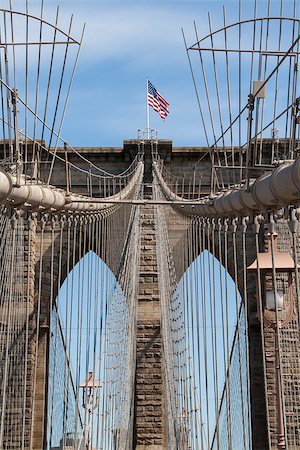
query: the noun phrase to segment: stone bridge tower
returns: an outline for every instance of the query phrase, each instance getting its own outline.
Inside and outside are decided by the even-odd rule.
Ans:
[[[135,408],[134,449],[139,450],[167,450],[166,432],[168,425],[164,381],[163,349],[161,333],[161,316],[158,274],[154,206],[150,203],[141,207],[141,238],[139,288],[138,296],[136,373],[135,386]],[[262,349],[261,325],[257,316],[256,281],[254,276],[248,286],[249,310],[248,308],[249,330],[251,419],[253,436],[253,450],[264,450],[268,448],[268,428],[272,441],[272,449],[276,447],[274,435],[276,435],[275,392],[274,355],[271,350],[274,346],[274,331],[270,329],[265,330],[265,345]],[[39,324],[32,320],[31,326],[34,332],[39,325],[38,342],[32,341],[29,353],[28,385],[35,367],[29,355],[34,353],[34,347],[38,346],[40,355],[37,367],[37,383],[34,399],[28,399],[28,412],[33,401],[35,414],[32,430],[32,449],[39,450],[44,447],[47,422],[47,403],[49,351],[49,304],[50,288],[46,275],[41,302],[41,318]],[[206,148],[172,147],[172,141],[155,141],[156,149],[170,171],[176,174],[189,169],[201,158],[201,190],[204,196],[210,192],[210,159]],[[124,141],[124,148],[83,148],[78,150],[99,166],[116,173],[127,167],[140,148],[141,142],[136,140]],[[295,316],[286,329],[282,331],[284,367],[287,386],[297,386],[300,376],[298,371],[299,347],[297,333],[297,321]],[[38,253],[44,253],[43,272],[50,273],[51,257],[49,250],[51,227],[45,228],[42,241],[40,231],[36,232],[34,218],[25,228],[25,246],[36,266],[36,271],[40,270]],[[152,160],[153,142],[145,141],[142,146],[145,153],[144,200],[153,200],[152,183]],[[279,232],[278,241],[279,249],[288,251],[290,244],[288,240],[286,220],[281,219],[277,226]],[[29,292],[29,308],[33,315],[36,307],[36,293],[38,288],[34,283],[34,275],[31,267],[27,275],[32,279]],[[249,265],[255,260],[254,232],[247,234],[247,264]],[[298,414],[299,405],[293,404],[293,394],[289,390],[286,394],[287,415]],[[54,185],[63,187],[65,183],[64,168],[57,167],[52,181]],[[179,216],[175,214],[168,219],[176,222],[179,239],[184,228]],[[80,190],[83,180],[79,177],[72,180],[72,191]],[[264,249],[266,232],[262,226],[260,234],[260,247]],[[265,363],[269,390],[265,392],[263,381]],[[296,425],[288,427],[288,433],[297,434],[299,430]],[[75,155],[70,153],[69,160],[80,164]],[[238,254],[238,267],[242,267],[242,254]],[[242,293],[242,272],[238,281]],[[62,260],[62,267],[67,266],[67,260]],[[26,442],[30,439],[30,431],[24,441]],[[268,397],[268,409],[265,403]],[[63,282],[64,274],[59,282]]]

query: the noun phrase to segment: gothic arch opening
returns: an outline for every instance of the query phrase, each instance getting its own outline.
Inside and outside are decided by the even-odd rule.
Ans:
[[[245,329],[245,310],[239,290],[230,274],[215,256],[207,250],[203,250],[184,272],[173,294],[171,313],[175,375],[175,382],[180,398],[178,404],[179,428],[185,427],[186,438],[182,437],[184,446],[184,439],[194,448],[201,444],[203,448],[221,449],[238,448],[250,449],[250,420],[248,406],[248,387],[249,379],[247,363],[247,347]]]
[[[122,377],[128,376],[126,365],[132,349],[130,339],[126,333],[130,327],[130,304],[114,274],[95,252],[89,251],[77,263],[64,281],[57,295],[52,313],[49,364],[48,413],[48,431],[47,448],[50,450],[63,448],[67,445],[74,445],[81,450],[89,441],[93,448],[109,448],[115,438],[110,431],[113,419],[117,424],[120,413],[115,403],[121,394],[120,384]],[[124,404],[121,398],[120,405]]]

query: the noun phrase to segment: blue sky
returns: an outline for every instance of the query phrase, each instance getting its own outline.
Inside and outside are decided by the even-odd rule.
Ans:
[[[60,2],[61,12],[61,23],[67,29],[67,18],[74,12],[74,34],[79,36],[83,22],[87,23],[86,33],[63,131],[63,137],[74,146],[121,146],[124,139],[137,137],[137,130],[146,127],[145,96],[145,81],[147,76],[170,104],[171,114],[164,123],[157,114],[151,112],[151,127],[157,129],[159,138],[172,139],[175,145],[205,145],[197,104],[181,32],[181,27],[185,29],[188,45],[196,42],[192,23],[195,19],[201,37],[208,32],[207,12],[211,12],[213,28],[221,24],[222,18],[222,6],[225,4],[229,21],[236,21],[238,17],[238,0],[191,1],[167,0],[154,1],[138,0],[134,1],[70,0],[45,0],[45,17],[54,19],[56,5]],[[248,17],[253,14],[254,1],[243,1],[243,16]],[[29,0],[30,11],[38,13],[40,2],[35,0]],[[262,14],[266,8],[267,1],[258,0],[257,7]],[[16,0],[12,3],[16,9],[24,8],[25,0]],[[272,0],[273,11],[279,13],[280,0]],[[286,10],[291,9],[293,1],[285,0],[283,5]]]

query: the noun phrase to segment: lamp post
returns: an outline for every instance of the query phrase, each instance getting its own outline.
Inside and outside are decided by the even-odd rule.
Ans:
[[[83,408],[87,411],[88,417],[88,423],[87,450],[92,450],[92,445],[90,433],[90,429],[93,411],[95,410],[98,405],[99,401],[99,396],[100,384],[99,380],[95,380],[94,376],[92,371],[89,371],[88,378],[79,386],[82,390],[82,404]]]
[[[288,252],[279,252],[277,246],[277,233],[270,233],[267,235],[268,243],[268,251],[263,253],[258,253],[257,258],[247,269],[248,272],[253,273],[261,272],[261,285],[262,299],[258,299],[258,301],[262,300],[263,321],[269,327],[273,328],[275,332],[275,361],[276,383],[277,426],[277,449],[286,449],[286,440],[284,423],[282,398],[283,394],[280,366],[279,329],[283,328],[293,318],[294,312],[293,279],[292,275],[295,270],[295,262]]]
[[[189,414],[183,406],[179,419],[180,421],[180,438],[181,442],[182,450],[188,450],[189,448],[188,439],[189,419]]]

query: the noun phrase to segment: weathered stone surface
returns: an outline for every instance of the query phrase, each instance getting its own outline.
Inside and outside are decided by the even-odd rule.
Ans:
[[[166,448],[165,438],[162,351],[162,344],[160,332],[160,314],[154,219],[154,208],[150,206],[142,206],[142,228],[139,290],[138,303],[136,389],[135,432],[136,450],[162,450]],[[38,269],[40,242],[40,233],[24,233],[24,260],[27,264],[30,256],[30,267],[26,268],[26,276],[29,276],[29,306],[31,335],[29,340],[27,376],[26,405],[24,448],[28,449],[31,430],[33,431],[33,450],[42,450],[45,436],[48,349],[49,341],[49,312],[50,278],[50,235],[47,229],[44,238],[43,257],[43,294],[41,300],[42,323],[46,327],[39,331],[39,342],[35,342],[36,328],[37,287],[34,283],[35,267]],[[250,389],[252,413],[253,450],[264,450],[268,448],[267,435],[267,419],[265,399],[267,397],[268,404],[269,426],[272,449],[276,449],[276,435],[277,431],[274,365],[274,332],[270,327],[264,330],[265,337],[264,344],[266,363],[267,392],[265,394],[260,324],[257,318],[256,281],[254,276],[250,276],[247,283],[248,297],[250,371]],[[283,371],[286,405],[287,427],[290,450],[299,448],[300,400],[299,402],[300,382],[298,326],[296,317],[285,330],[281,330]],[[158,141],[158,149],[169,170],[179,175],[187,171],[202,157],[201,175],[202,193],[210,190],[210,163],[206,148],[172,148],[172,141]],[[78,149],[91,161],[109,171],[119,172],[127,168],[137,152],[139,142],[135,140],[125,142],[123,148],[84,148]],[[14,441],[13,426],[20,426],[22,418],[17,412],[14,421],[6,427],[7,441],[6,449],[21,449],[20,442]],[[279,248],[290,252],[291,246],[286,223],[276,225],[280,235]],[[248,228],[246,241],[247,255],[247,264],[251,263],[255,257],[254,234]],[[53,173],[52,183],[59,186],[65,186],[65,172],[63,164],[59,162]],[[32,389],[34,374],[34,366],[36,351],[38,352],[37,380],[34,405],[34,423],[31,424]],[[238,281],[241,292],[243,288],[241,237],[240,233],[237,237],[238,247]],[[171,228],[185,230],[186,224],[175,214],[169,218]],[[72,177],[72,190],[82,192],[83,178],[79,175]],[[147,153],[146,183],[151,183],[150,157]],[[233,262],[232,241],[229,236],[229,250],[228,255],[229,265]],[[96,184],[92,189],[95,196],[101,194]],[[79,164],[76,155],[70,155],[70,161]],[[170,241],[172,248],[176,248],[177,242],[175,237]],[[151,198],[151,190],[146,188],[145,197]],[[58,272],[58,261],[55,257],[54,272]],[[30,252],[28,246],[28,234],[32,240]],[[297,250],[300,255],[300,242],[298,238]],[[20,361],[20,368],[24,367],[24,361]],[[15,377],[19,376],[20,371],[16,370]],[[228,269],[234,273],[232,265]]]
[[[162,385],[162,344],[160,330],[160,312],[156,252],[156,241],[154,231],[154,206],[143,206],[141,214],[141,248],[137,327],[137,354],[136,377],[135,414],[135,450],[161,450],[166,449],[164,415],[164,399]],[[151,197],[151,191],[149,187],[145,194]]]

